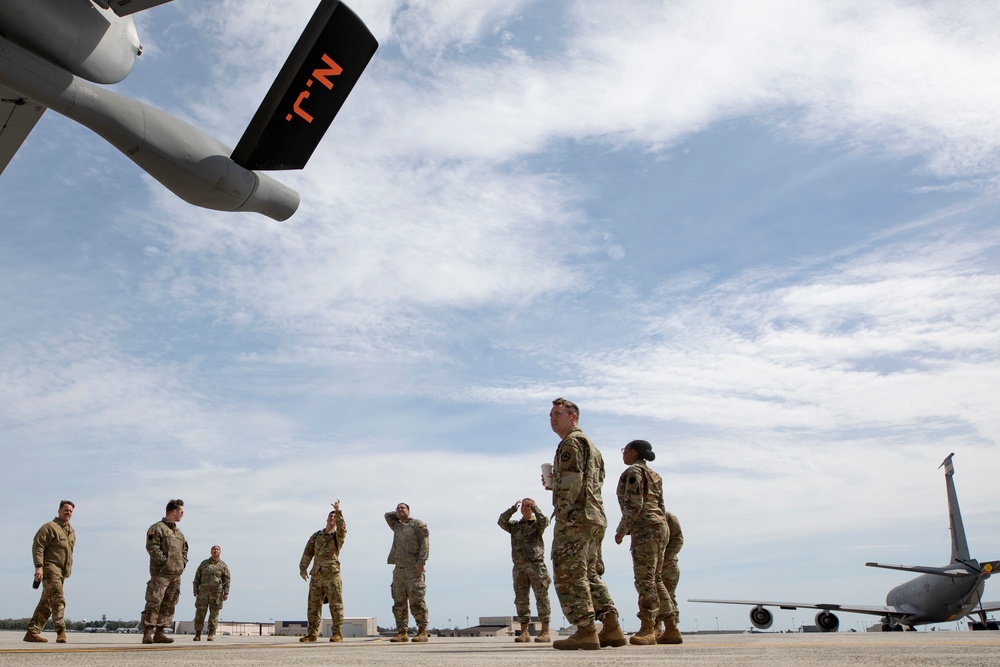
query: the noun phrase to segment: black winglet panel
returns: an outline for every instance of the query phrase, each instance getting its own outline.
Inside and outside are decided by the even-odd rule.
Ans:
[[[303,168],[378,48],[377,41],[365,25],[350,8],[337,0],[322,0],[240,140],[231,157],[238,164],[250,170],[283,170]]]

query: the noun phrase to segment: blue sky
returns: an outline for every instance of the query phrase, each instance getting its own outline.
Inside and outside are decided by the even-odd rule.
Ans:
[[[686,527],[680,595],[878,604],[905,573],[865,569],[865,560],[931,565],[947,561],[949,540],[940,463],[950,451],[974,556],[1000,558],[1000,520],[993,506],[1000,426],[995,397],[1000,378],[1000,229],[997,225],[1000,12],[992,3],[730,2],[352,1],[382,46],[305,170],[277,175],[303,195],[300,210],[287,222],[196,209],[175,198],[100,138],[49,111],[0,178],[0,430],[4,450],[0,616],[30,615],[28,542],[64,496],[77,501],[78,562],[67,590],[71,618],[136,618],[146,579],[143,534],[173,496],[187,501],[184,528],[197,563],[218,542],[235,578],[223,616],[237,621],[304,617],[306,591],[296,565],[309,533],[321,527],[330,501],[341,499],[350,531],[343,555],[346,613],[391,622],[386,512],[405,500],[433,531],[428,601],[435,626],[513,611],[508,546],[495,518],[517,498],[532,494],[546,507],[537,472],[558,444],[546,421],[551,399],[563,395],[581,404],[581,425],[606,453],[608,520],[620,518],[614,495],[622,445],[637,437],[653,442],[669,505]],[[313,2],[176,1],[136,17],[144,54],[118,91],[158,106],[234,145],[313,9]],[[628,627],[638,627],[628,553],[607,539],[608,581]],[[747,627],[746,609],[683,604],[681,628]],[[812,616],[779,612],[776,628]],[[178,613],[190,617],[194,600],[185,595]]]

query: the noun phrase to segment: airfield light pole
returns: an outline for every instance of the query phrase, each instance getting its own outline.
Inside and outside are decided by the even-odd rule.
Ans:
[[[699,620],[695,619],[696,633],[700,632],[699,631],[698,625],[698,621]]]
[[[720,631],[718,619],[717,615],[715,618],[717,631],[718,632]]]

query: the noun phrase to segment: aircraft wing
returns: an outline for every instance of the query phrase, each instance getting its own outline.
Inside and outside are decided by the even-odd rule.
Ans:
[[[100,6],[106,9],[110,8],[113,11],[119,16],[123,17],[132,14],[172,1],[173,0],[93,0]]]
[[[972,614],[981,610],[987,612],[996,611],[1000,611],[1000,601],[986,601],[988,602],[983,602],[972,609]]]
[[[23,96],[5,87],[0,86],[0,173],[2,173],[23,142],[31,131],[46,108],[30,99]]]
[[[883,606],[847,605],[828,603],[813,603],[746,600],[693,599],[688,599],[688,602],[726,604],[733,604],[765,607],[769,606],[783,609],[792,610],[800,608],[817,609],[821,610],[874,615],[899,614],[901,610]]]

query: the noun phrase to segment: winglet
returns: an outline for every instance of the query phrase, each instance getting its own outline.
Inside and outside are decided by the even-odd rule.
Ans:
[[[231,159],[242,167],[253,170],[300,169],[304,167],[377,49],[378,43],[363,22],[344,4],[336,0],[322,0],[233,152]]]

